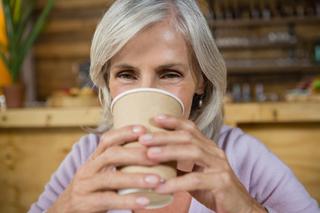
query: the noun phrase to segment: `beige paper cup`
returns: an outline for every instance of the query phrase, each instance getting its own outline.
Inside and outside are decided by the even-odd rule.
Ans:
[[[118,128],[129,125],[136,125],[138,124],[143,125],[147,128],[148,132],[163,131],[166,130],[153,126],[151,120],[152,118],[160,114],[166,114],[181,117],[184,112],[183,102],[174,95],[163,90],[150,88],[140,88],[138,89],[130,90],[123,93],[118,96],[112,101],[111,108],[113,116],[113,128]],[[154,166],[126,166],[118,169],[121,171],[128,173],[151,173],[156,174],[165,180],[167,180],[177,176],[176,163],[172,162],[167,163]],[[173,197],[172,195],[167,195],[159,194],[151,190],[134,188],[119,190],[119,195],[131,194],[135,194],[139,196],[144,196],[150,199],[150,204],[145,208],[149,209],[160,208],[166,206],[172,201]],[[137,142],[133,142],[125,145],[126,146],[143,146]]]

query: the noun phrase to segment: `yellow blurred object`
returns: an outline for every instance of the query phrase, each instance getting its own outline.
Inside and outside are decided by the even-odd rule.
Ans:
[[[0,1],[0,42],[1,46],[2,46],[6,47],[7,45],[6,29],[5,28],[5,18],[3,9],[2,4]]]
[[[52,107],[84,107],[95,106],[99,106],[99,101],[97,96],[93,89],[88,87],[79,88],[75,87],[73,87],[66,90],[61,90],[55,91],[51,97],[47,100],[47,106]]]
[[[4,64],[2,60],[0,62],[0,87],[3,86],[8,86],[12,84],[12,81],[11,76],[10,76],[6,66]]]
[[[88,87],[85,87],[81,88],[79,95],[82,96],[90,96],[94,95],[94,90],[93,92],[92,88]]]
[[[5,19],[3,10],[2,5],[2,3],[0,3],[0,44],[1,44],[0,48],[2,48],[6,49],[7,47],[7,41],[5,25]],[[3,86],[7,86],[12,84],[12,79],[7,68],[7,67],[3,61],[4,60],[0,60],[0,87]],[[5,50],[0,50],[3,51]]]

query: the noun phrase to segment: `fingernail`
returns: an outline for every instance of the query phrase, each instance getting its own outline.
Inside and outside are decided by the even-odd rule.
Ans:
[[[148,153],[151,155],[157,155],[161,153],[162,151],[162,149],[158,147],[152,147],[151,149],[150,147]]]
[[[162,114],[157,116],[156,115],[156,119],[161,120],[163,120],[167,118],[167,116]]]
[[[134,133],[138,133],[143,131],[143,128],[140,126],[134,126],[132,129],[132,130]]]
[[[144,178],[145,182],[146,182],[150,184],[157,184],[159,182],[159,178],[153,175],[149,175]]]
[[[150,203],[149,199],[145,197],[140,197],[136,199],[136,203],[140,205],[146,206],[147,205]]]
[[[152,135],[150,134],[146,134],[140,137],[141,142],[150,142],[152,139]]]

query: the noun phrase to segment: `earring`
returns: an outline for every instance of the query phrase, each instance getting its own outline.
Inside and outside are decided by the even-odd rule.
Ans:
[[[203,97],[202,94],[199,98],[198,106],[199,110],[202,106],[203,104]]]

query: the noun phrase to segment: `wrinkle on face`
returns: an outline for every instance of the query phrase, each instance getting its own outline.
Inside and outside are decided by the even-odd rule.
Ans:
[[[188,117],[190,113],[193,97],[199,87],[198,83],[194,76],[196,74],[193,70],[192,62],[189,49],[185,39],[182,33],[178,32],[168,20],[166,20],[152,25],[144,29],[127,42],[127,43],[110,61],[109,85],[111,97],[113,98],[123,92],[132,89],[143,87],[151,87],[165,90],[175,95],[182,100],[186,109],[186,117]],[[159,70],[165,70],[164,66],[173,65],[172,68],[178,70],[183,74],[183,78],[177,80],[163,79],[159,73]],[[122,69],[132,70],[137,77],[133,80],[126,80],[117,78],[115,74]]]

